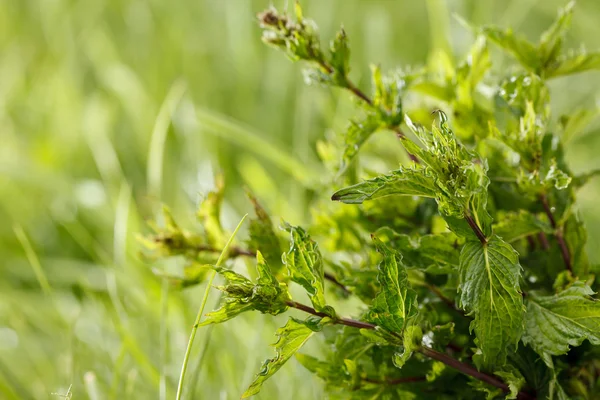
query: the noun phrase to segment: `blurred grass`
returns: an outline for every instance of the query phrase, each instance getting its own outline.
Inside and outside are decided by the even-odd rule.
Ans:
[[[240,187],[248,184],[273,214],[295,223],[309,221],[307,203],[317,195],[310,185],[323,174],[314,150],[315,141],[329,130],[342,130],[353,109],[346,96],[303,85],[300,68],[261,44],[253,14],[267,6],[269,1],[47,0],[0,0],[0,357],[0,399],[59,398],[52,393],[66,393],[71,384],[74,399],[173,398],[187,339],[204,287],[179,292],[169,291],[137,257],[136,233],[146,231],[144,220],[153,217],[161,202],[169,204],[178,218],[193,227],[193,211],[202,193],[211,188],[213,173],[223,171],[228,185],[224,221],[230,230],[248,208]],[[304,0],[305,14],[315,18],[325,39],[343,23],[350,37],[353,51],[353,74],[362,87],[368,86],[368,62],[377,62],[386,70],[399,65],[425,63],[430,47],[451,45],[457,55],[463,54],[472,39],[449,14],[456,13],[473,23],[508,24],[534,38],[553,19],[561,0],[516,0],[503,2],[475,0],[394,1],[390,0]],[[274,331],[286,319],[249,315],[222,326],[200,330],[190,363],[188,398],[226,399],[239,397],[265,357],[270,356]],[[600,74],[592,73],[553,82],[554,115],[597,103]],[[320,383],[292,361],[264,389],[259,398],[320,398]],[[569,43],[600,49],[600,3],[594,0],[579,0]],[[598,121],[593,127],[567,147],[568,161],[577,173],[600,167]],[[600,183],[596,180],[580,191],[580,206],[589,229],[592,260],[600,263],[600,213],[596,209]],[[496,56],[498,71],[509,64]],[[212,307],[217,297],[213,291],[208,306]]]

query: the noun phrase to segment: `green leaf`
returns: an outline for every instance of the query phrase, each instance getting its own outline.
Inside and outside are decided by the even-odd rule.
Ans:
[[[340,190],[336,192],[332,195],[332,200],[350,204],[359,204],[365,201],[391,195],[419,196],[426,197],[435,197],[435,187],[432,176],[423,168],[412,169],[402,168],[387,175],[383,175]]]
[[[600,108],[593,109],[579,109],[568,115],[561,116],[559,121],[562,128],[562,132],[561,137],[563,145],[579,136],[590,124],[594,120],[600,115]]]
[[[523,327],[523,319],[524,307],[519,285],[521,269],[516,251],[508,244],[496,236],[492,236],[487,244],[483,244],[477,241],[468,241],[463,247],[460,257],[460,304],[475,318],[470,327],[475,332],[476,338],[475,342],[483,354],[483,365],[500,367],[505,364],[509,346],[515,346],[519,341]]]
[[[586,244],[588,240],[587,231],[581,217],[576,213],[572,213],[565,223],[563,228],[565,241],[566,241],[571,257],[573,272],[575,275],[583,278],[588,276],[590,269],[590,264]]]
[[[278,329],[276,333],[278,340],[274,345],[276,352],[276,357],[265,361],[260,371],[252,383],[242,396],[242,398],[247,398],[259,393],[263,383],[277,372],[308,340],[315,332],[313,329],[302,321],[290,318],[284,327]]]
[[[577,189],[585,185],[592,179],[598,176],[600,176],[600,169],[596,169],[585,173],[578,175],[573,178],[573,186],[576,190]]]
[[[351,120],[349,125],[344,135],[344,149],[343,151],[340,172],[344,171],[349,166],[356,156],[362,146],[373,133],[381,127],[381,122],[378,115],[372,114],[366,114],[368,115],[361,120]]]
[[[509,393],[506,398],[506,400],[512,399],[516,399],[519,392],[526,382],[525,379],[518,369],[511,365],[507,365],[500,371],[496,371],[494,375],[501,377],[504,382],[509,386]]]
[[[477,84],[481,81],[491,66],[491,62],[489,54],[489,50],[486,42],[483,37],[479,37],[471,48],[467,57],[463,64],[467,68],[468,72],[466,76],[472,91]]]
[[[429,81],[420,81],[410,86],[410,90],[424,94],[445,102],[450,103],[454,97],[454,93],[451,86],[443,85],[435,82]]]
[[[566,55],[558,57],[549,67],[547,71],[546,76],[548,79],[556,77],[569,75],[592,70],[600,70],[600,52],[595,52],[589,53],[585,51],[580,51],[578,52],[572,52]]]
[[[328,313],[329,315],[334,316],[334,312],[332,308],[326,305],[324,294],[324,273],[322,257],[317,244],[310,237],[301,227],[295,227],[287,224],[283,227],[290,233],[290,249],[285,256],[285,262],[291,278],[295,282],[299,284],[305,289],[309,296],[313,305],[317,311]]]
[[[545,186],[549,188],[555,187],[558,190],[562,190],[567,188],[571,182],[571,178],[569,175],[558,168],[555,160],[552,160],[550,167],[544,179]]]
[[[331,65],[334,70],[335,77],[333,78],[336,84],[343,87],[347,86],[347,77],[350,70],[350,66],[349,62],[350,58],[350,50],[347,36],[345,30],[341,29],[331,43]]]
[[[224,187],[223,177],[219,175],[215,179],[215,190],[208,193],[198,209],[197,215],[203,225],[207,238],[208,243],[215,248],[221,248],[225,245],[226,237],[221,224],[220,217],[221,206],[223,201]]]
[[[584,282],[580,281],[575,283],[569,288],[553,296],[540,296],[532,295],[527,297],[527,312],[525,318],[525,331],[522,338],[524,343],[529,345],[539,354],[561,355],[567,353],[570,346],[579,346],[586,338],[593,344],[600,345],[600,302],[589,298],[594,292]]]
[[[250,311],[254,309],[253,305],[249,303],[244,303],[236,301],[225,302],[218,310],[211,312],[207,314],[205,320],[201,322],[198,326],[206,326],[211,324],[215,324],[222,323],[234,318],[243,312]]]
[[[373,104],[377,109],[382,126],[393,127],[400,125],[403,121],[403,117],[402,96],[404,87],[406,83],[401,75],[397,74],[387,75],[382,75],[379,66],[371,65],[374,90]]]
[[[455,322],[449,322],[445,324],[433,326],[431,330],[432,338],[432,347],[439,351],[445,352],[448,345],[451,342],[455,335]]]
[[[309,355],[301,353],[296,353],[295,356],[299,363],[311,372],[326,382],[332,382],[335,384],[339,384],[344,381],[349,379],[349,378],[342,366],[329,362],[322,361]]]
[[[477,391],[485,394],[485,400],[494,400],[498,399],[502,397],[504,393],[501,389],[486,383],[482,381],[476,381],[478,380],[470,379],[469,386],[473,387]],[[479,396],[478,398],[484,398]]]
[[[233,271],[221,268],[216,271],[227,280],[227,285],[218,288],[225,293],[225,302],[221,308],[206,315],[206,319],[199,325],[202,326],[224,322],[235,317],[241,313],[248,311],[255,310],[273,315],[276,315],[286,311],[288,307],[287,303],[290,299],[287,287],[284,283],[279,283],[272,273],[270,268],[259,250],[257,253],[257,265],[258,279],[256,284],[252,283],[249,279]]]
[[[573,10],[575,3],[576,2],[572,1],[559,11],[558,16],[554,23],[541,35],[539,49],[540,54],[539,56],[544,67],[555,59],[560,54],[562,47],[562,43],[568,29],[570,28]]]
[[[568,400],[557,379],[557,372],[554,368],[552,358],[548,355],[541,357],[528,346],[520,346],[518,352],[512,354],[510,357],[511,364],[517,367],[527,383],[527,386],[536,391],[537,399],[560,400]],[[504,369],[511,368],[508,364]]]
[[[404,234],[399,234],[389,230],[388,228],[383,228],[377,231],[377,237],[384,241],[390,247],[399,252],[402,256],[403,264],[410,268],[417,268],[425,270],[430,273],[438,273],[445,274],[453,272],[457,269],[459,262],[459,239],[455,234],[447,232],[439,234],[433,234],[414,237]]]
[[[474,99],[473,95],[477,85],[483,78],[491,66],[491,63],[487,43],[484,37],[480,35],[472,47],[466,59],[459,67],[457,71],[456,85],[455,94],[458,107],[465,107],[469,110],[473,108]]]
[[[440,119],[439,128],[434,124],[430,133],[414,123],[406,116],[406,122],[424,147],[419,146],[406,137],[401,140],[410,153],[415,155],[426,166],[427,176],[433,177],[434,191],[439,210],[451,229],[461,236],[469,235],[469,229],[463,229],[455,223],[457,219],[461,221],[464,228],[464,218],[468,215],[473,215],[486,236],[491,233],[491,218],[486,209],[489,180],[487,176],[487,164],[474,153],[460,143],[449,126],[447,115],[438,109],[437,113]]]
[[[406,362],[410,359],[414,351],[418,350],[421,346],[422,339],[423,333],[420,327],[416,325],[409,326],[404,330],[403,339],[403,345],[404,349],[402,353],[395,353],[393,357],[393,361],[394,365],[398,368],[402,368]]]
[[[445,371],[447,367],[444,363],[437,361],[433,361],[431,365],[431,369],[427,372],[426,378],[427,382],[433,382],[441,376]]]
[[[371,305],[367,318],[370,321],[386,329],[391,332],[398,333],[402,332],[410,320],[418,314],[417,301],[417,294],[410,286],[406,270],[402,263],[400,255],[395,251],[389,248],[376,237],[373,237],[376,248],[383,255],[383,259],[379,265],[378,281],[381,285],[381,289]]]
[[[263,30],[262,38],[263,42],[285,52],[288,57],[293,61],[304,60],[319,63],[324,61],[323,54],[320,48],[320,41],[313,22],[303,18],[299,3],[295,2],[296,20],[295,22],[285,14],[279,14],[276,9],[272,7],[257,15],[260,26]]]
[[[549,98],[550,100],[549,90],[545,83],[545,81],[538,76],[532,73],[509,77],[501,82],[496,101],[502,105],[506,105],[514,116],[518,118],[523,117],[529,109],[527,104],[533,104],[534,115],[539,115],[545,118],[549,115]]]
[[[540,65],[537,49],[534,45],[523,38],[514,34],[510,29],[504,30],[497,27],[490,26],[482,28],[482,32],[488,39],[496,44],[512,55],[527,69],[532,72],[536,72]]]
[[[493,229],[494,233],[508,243],[511,243],[542,232],[550,234],[553,230],[549,223],[542,221],[529,211],[521,210],[518,212],[510,212],[503,216],[498,224],[494,225]]]
[[[275,233],[273,227],[271,220],[264,208],[260,205],[255,197],[250,193],[247,194],[253,204],[255,211],[256,217],[250,220],[248,245],[249,249],[256,252],[260,250],[269,265],[273,270],[274,273],[278,273],[283,267],[281,256],[283,252],[279,239]]]
[[[360,334],[366,338],[370,342],[376,344],[380,346],[389,345],[397,345],[401,342],[400,338],[380,327],[376,327],[375,329],[360,329]]]

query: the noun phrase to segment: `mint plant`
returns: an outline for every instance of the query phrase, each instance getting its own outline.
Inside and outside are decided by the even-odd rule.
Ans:
[[[600,68],[600,53],[565,50],[563,44],[574,7],[570,2],[536,44],[496,27],[472,28],[477,40],[464,60],[455,65],[447,54],[426,67],[406,69],[384,74],[379,67],[372,67],[373,95],[366,95],[350,78],[350,39],[342,28],[326,50],[322,48],[315,23],[305,18],[298,3],[293,17],[271,8],[258,15],[264,42],[284,52],[291,60],[305,62],[307,83],[343,89],[357,100],[358,115],[350,121],[341,146],[335,137],[319,143],[317,150],[331,171],[331,204],[320,198],[313,224],[305,228],[284,222],[278,231],[266,211],[252,194],[248,194],[256,215],[250,221],[247,241],[233,244],[220,223],[222,185],[203,202],[198,213],[203,229],[195,234],[180,228],[165,209],[164,224],[144,240],[147,256],[153,259],[182,255],[187,263],[182,276],[167,276],[178,288],[198,284],[215,272],[223,278],[221,307],[198,320],[195,327],[225,322],[251,310],[275,316],[296,308],[305,318],[292,317],[276,332],[275,357],[267,359],[242,398],[250,397],[292,357],[325,382],[330,398],[542,399],[595,398],[600,391],[600,302],[594,298],[596,266],[590,264],[586,252],[586,230],[577,213],[576,192],[595,172],[574,177],[564,160],[563,141],[574,137],[590,119],[591,111],[577,110],[570,115],[556,117],[551,114],[548,79]],[[376,135],[396,135],[407,155],[403,166],[384,175],[373,174],[361,161],[364,145]],[[506,77],[493,70],[489,47],[493,42],[519,62]],[[363,302],[351,318],[341,314],[335,307],[351,295]],[[322,354],[304,354],[302,346],[315,335],[327,343]],[[244,257],[250,278],[232,269],[233,260]],[[292,285],[306,293],[306,300],[292,296]]]

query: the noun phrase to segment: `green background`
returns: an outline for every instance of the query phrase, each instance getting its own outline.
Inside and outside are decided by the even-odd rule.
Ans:
[[[227,184],[223,221],[230,230],[250,208],[241,189],[247,184],[277,219],[281,216],[298,225],[310,221],[308,201],[328,195],[310,190],[310,184],[325,174],[314,149],[316,141],[330,131],[342,131],[354,109],[346,94],[304,85],[300,67],[261,43],[254,15],[269,5],[268,1],[218,0],[172,1],[146,0],[0,0],[0,397],[5,399],[56,398],[72,384],[73,399],[173,398],[187,339],[204,287],[179,292],[169,291],[140,259],[136,234],[149,232],[145,220],[153,218],[164,202],[186,228],[195,228],[194,210],[217,172],[224,173]],[[492,23],[512,27],[534,40],[555,16],[563,1],[545,0],[484,1],[480,0],[303,0],[304,13],[317,21],[324,42],[343,24],[351,40],[353,79],[368,90],[369,63],[378,63],[385,71],[402,65],[426,63],[430,48],[450,45],[459,59],[472,43],[472,35],[451,16],[456,13],[473,24]],[[200,329],[189,368],[187,398],[218,399],[238,398],[266,358],[272,356],[273,331],[286,320],[251,314],[214,329]],[[592,72],[551,82],[554,116],[582,107],[598,107],[600,73]],[[266,384],[258,398],[321,398],[321,384],[293,360]],[[567,46],[600,49],[600,1],[578,1]],[[600,168],[599,121],[567,147],[567,159],[575,173]],[[596,179],[579,191],[579,204],[589,230],[589,248],[593,262],[600,263],[600,213],[597,209],[600,182]],[[495,72],[506,73],[510,62],[494,51]],[[213,291],[208,306],[213,308],[216,295]],[[284,7],[284,0],[273,0],[275,6]]]

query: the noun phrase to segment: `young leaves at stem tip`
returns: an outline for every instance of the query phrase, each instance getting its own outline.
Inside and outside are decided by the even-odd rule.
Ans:
[[[573,74],[594,69],[600,69],[600,52],[589,53],[584,50],[577,51],[571,50],[564,52],[562,47],[565,36],[570,26],[575,2],[571,1],[564,8],[559,11],[558,16],[554,23],[541,35],[539,43],[536,45],[519,36],[515,35],[512,31],[490,26],[484,27],[481,32],[490,40],[515,57],[527,70],[546,79]]]
[[[258,278],[255,284],[245,277],[230,270],[219,268],[216,271],[227,280],[227,284],[218,288],[225,293],[225,303],[217,310],[206,315],[206,319],[199,325],[202,326],[224,322],[231,319],[244,312],[254,310],[273,315],[275,315],[285,312],[288,308],[287,302],[291,299],[285,284],[278,282],[271,272],[270,268],[261,253],[257,251],[257,266]]]

